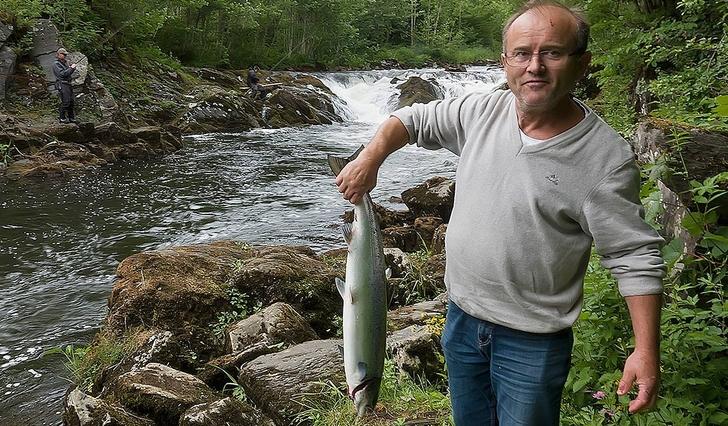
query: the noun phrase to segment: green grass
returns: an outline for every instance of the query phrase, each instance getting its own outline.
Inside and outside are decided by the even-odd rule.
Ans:
[[[375,412],[359,419],[356,416],[354,406],[347,396],[335,385],[331,383],[322,384],[323,389],[320,393],[301,395],[298,400],[306,409],[296,419],[301,422],[309,422],[314,426],[339,426],[366,425],[370,426],[401,425],[417,420],[428,420],[427,424],[442,425],[452,425],[450,418],[450,405],[448,397],[431,385],[417,383],[404,373],[398,371],[391,360],[386,360],[379,400]]]
[[[67,379],[74,383],[84,392],[89,392],[98,376],[107,368],[117,363],[140,347],[149,336],[149,333],[132,331],[121,337],[116,337],[105,331],[101,331],[96,337],[92,345],[87,347],[70,345],[60,348],[54,348],[45,352],[44,356],[62,355],[65,359],[63,364],[72,375]]]

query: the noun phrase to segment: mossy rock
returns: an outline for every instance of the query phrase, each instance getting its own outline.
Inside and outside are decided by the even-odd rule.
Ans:
[[[249,256],[242,260],[232,279],[233,284],[238,290],[265,306],[278,302],[285,302],[293,306],[311,325],[320,336],[328,336],[332,334],[331,326],[333,318],[340,314],[343,302],[335,288],[334,280],[337,275],[336,271],[314,253],[310,248],[301,246],[273,246],[254,249]]]

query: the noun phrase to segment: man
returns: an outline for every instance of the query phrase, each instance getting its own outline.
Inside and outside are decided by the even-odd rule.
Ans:
[[[450,303],[442,343],[446,358],[454,419],[458,426],[483,425],[558,425],[561,395],[569,368],[573,340],[571,328],[581,309],[584,277],[593,241],[604,265],[618,281],[619,290],[627,302],[635,335],[635,350],[627,359],[617,393],[626,394],[636,382],[639,392],[629,405],[629,412],[645,411],[655,406],[659,377],[659,316],[664,268],[659,249],[662,239],[644,222],[639,197],[639,172],[628,144],[590,109],[570,95],[576,82],[584,75],[592,55],[587,51],[588,25],[580,14],[554,1],[530,1],[505,24],[502,57],[509,89],[421,104],[395,111],[380,127],[366,149],[337,176],[336,183],[344,198],[355,204],[376,185],[377,171],[387,156],[410,142],[429,149],[445,148],[460,156],[454,206],[446,237],[446,281]]]
[[[257,73],[259,70],[259,66],[255,65],[249,69],[246,81],[251,90],[251,97],[254,99],[265,99],[267,92],[259,82],[259,78],[257,77]]]
[[[53,72],[56,78],[55,87],[58,90],[61,102],[59,108],[59,121],[62,123],[75,122],[72,81],[72,76],[76,69],[76,64],[67,65],[66,56],[69,54],[65,48],[59,48],[56,54],[56,60],[53,65]]]

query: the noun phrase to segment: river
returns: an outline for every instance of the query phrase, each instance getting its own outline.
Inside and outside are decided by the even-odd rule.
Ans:
[[[106,314],[106,302],[114,282],[116,265],[125,258],[141,251],[229,239],[264,244],[305,244],[318,251],[344,246],[339,229],[341,213],[348,207],[338,194],[325,161],[326,154],[348,155],[374,135],[377,126],[392,110],[397,93],[395,77],[401,81],[413,75],[436,79],[447,97],[474,91],[489,91],[503,79],[501,69],[475,66],[466,73],[449,73],[433,70],[345,72],[316,74],[342,101],[336,106],[347,121],[333,125],[278,129],[258,129],[243,133],[186,136],[183,150],[155,160],[123,162],[80,175],[46,182],[0,183],[0,425],[61,425],[62,400],[69,383],[61,355],[43,355],[50,348],[88,345]],[[444,151],[429,151],[409,146],[391,156],[380,171],[379,184],[372,192],[372,199],[391,208],[404,209],[389,199],[435,175],[453,177],[458,158]]]

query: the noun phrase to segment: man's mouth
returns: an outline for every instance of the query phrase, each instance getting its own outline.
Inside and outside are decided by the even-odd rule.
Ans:
[[[525,82],[524,81],[523,85],[530,86],[535,86],[539,87],[548,84],[548,81],[542,80],[530,80]]]

